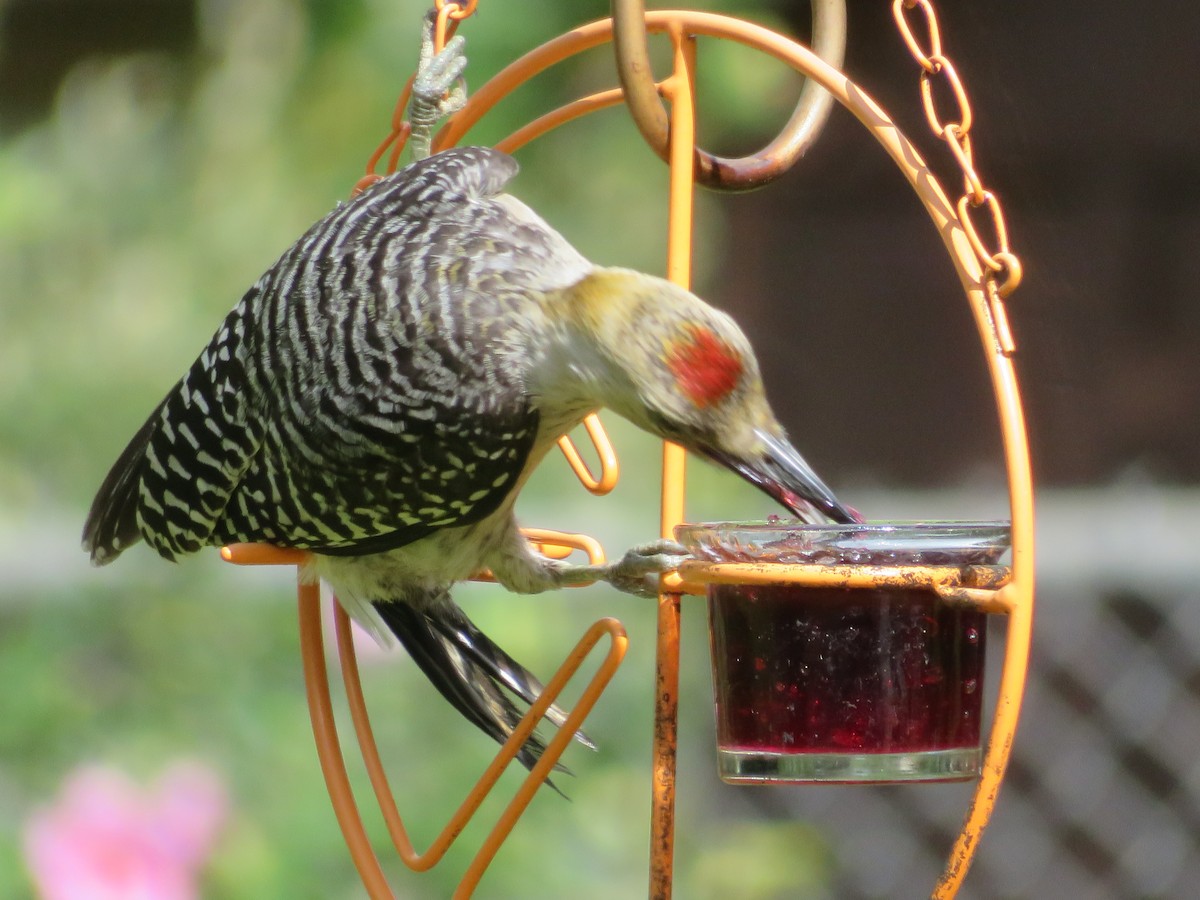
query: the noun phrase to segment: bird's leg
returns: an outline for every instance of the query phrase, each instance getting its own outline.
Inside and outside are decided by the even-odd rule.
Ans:
[[[439,122],[463,108],[466,102],[466,87],[462,75],[468,62],[464,54],[465,40],[462,36],[453,37],[440,52],[434,53],[436,17],[432,12],[426,17],[423,29],[419,64],[414,78],[408,115],[411,131],[409,142],[413,160],[422,159],[430,155],[433,132]]]
[[[603,581],[624,592],[649,597],[657,596],[659,575],[674,569],[690,556],[685,548],[673,541],[661,540],[632,548],[618,561],[595,565],[578,565],[547,558],[533,552],[518,532],[519,547],[510,540],[507,552],[498,555],[492,566],[492,572],[503,586],[517,593],[537,593],[562,587],[583,585]]]
[[[659,590],[659,577],[664,573],[675,569],[684,561],[690,558],[690,553],[681,545],[666,538],[646,544],[637,546],[628,550],[620,560],[599,565],[562,566],[559,571],[559,577],[564,585],[589,583],[593,581],[604,581],[623,592],[646,597],[658,596]]]

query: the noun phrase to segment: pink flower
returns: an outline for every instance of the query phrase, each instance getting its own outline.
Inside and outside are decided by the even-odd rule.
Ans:
[[[219,775],[200,763],[176,763],[163,772],[152,789],[139,788],[124,772],[96,765],[82,767],[67,777],[53,806],[35,811],[25,825],[24,846],[27,864],[43,900],[190,900],[198,896],[197,873],[207,858],[228,810],[227,794]]]

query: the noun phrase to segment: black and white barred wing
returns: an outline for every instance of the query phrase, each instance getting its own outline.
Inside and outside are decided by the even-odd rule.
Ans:
[[[83,532],[83,545],[97,565],[107,563],[144,536],[159,553],[170,559],[202,548],[223,515],[232,487],[237,484],[260,448],[262,427],[246,391],[246,377],[237,353],[246,329],[245,299],[230,314],[197,360],[141,427],[111,469],[92,504]]]
[[[201,357],[129,445],[101,489],[85,527],[85,545],[98,563],[109,560],[141,535],[168,559],[212,544],[258,540],[334,553],[364,553],[400,546],[442,527],[470,524],[495,510],[514,487],[536,433],[538,415],[523,387],[527,348],[512,346],[522,318],[538,315],[537,296],[582,278],[591,266],[529,210],[508,196],[495,196],[516,171],[515,161],[494,151],[470,147],[432,156],[382,181],[320,221],[265,274],[233,311]]]

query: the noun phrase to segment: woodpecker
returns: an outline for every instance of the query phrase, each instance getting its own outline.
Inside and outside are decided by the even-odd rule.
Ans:
[[[678,285],[632,270],[594,266],[526,205],[502,190],[519,168],[513,158],[490,148],[444,150],[382,179],[320,220],[270,268],[234,307],[198,358],[134,436],[102,484],[86,520],[82,543],[96,565],[109,563],[141,538],[168,561],[210,546],[258,541],[312,552],[304,577],[325,580],[355,619],[379,639],[392,632],[447,700],[484,732],[503,743],[522,716],[514,697],[530,703],[543,688],[536,678],[475,627],[449,596],[452,585],[486,568],[509,590],[528,594],[601,578],[634,590],[651,574],[678,562],[670,544],[650,545],[605,566],[573,566],[537,555],[520,534],[512,508],[523,483],[557,439],[597,408],[606,407],[645,430],[736,471],[799,516],[854,520],[792,446],[768,405],[755,356],[735,322]],[[545,747],[535,734],[518,757],[531,768]],[[560,725],[566,713],[554,706],[547,718]]]

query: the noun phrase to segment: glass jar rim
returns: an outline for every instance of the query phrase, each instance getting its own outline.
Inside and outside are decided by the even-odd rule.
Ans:
[[[836,564],[849,563],[925,565],[997,564],[1011,546],[1011,523],[1001,520],[939,521],[919,520],[840,524],[836,523],[808,524],[796,521],[774,521],[685,523],[676,527],[675,536],[695,557],[712,562],[768,562]]]
[[[898,520],[855,523],[804,523],[799,520],[782,518],[777,521],[763,520],[683,523],[675,527],[677,532],[705,529],[715,531],[746,531],[752,533],[779,531],[810,531],[815,534],[853,533],[876,534],[904,532],[927,533],[952,530],[981,533],[992,532],[1008,533],[1011,527],[1010,520]]]

